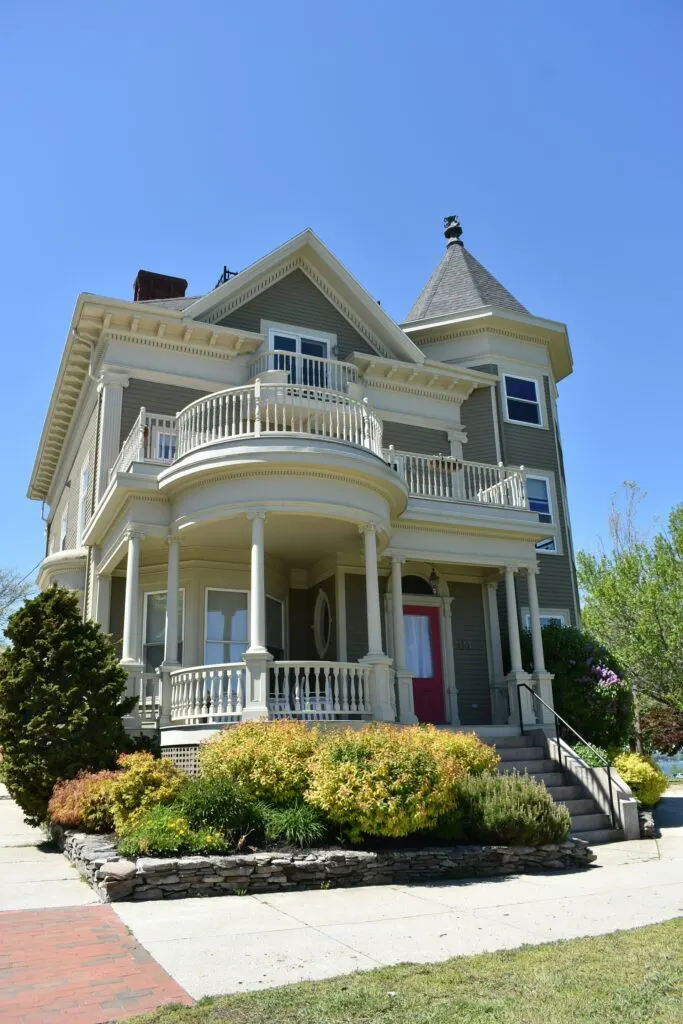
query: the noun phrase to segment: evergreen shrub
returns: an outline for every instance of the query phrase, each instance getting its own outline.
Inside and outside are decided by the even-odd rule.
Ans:
[[[637,799],[645,805],[654,805],[660,800],[668,786],[667,778],[649,757],[634,752],[618,754],[614,759],[614,766],[624,781],[629,785]]]

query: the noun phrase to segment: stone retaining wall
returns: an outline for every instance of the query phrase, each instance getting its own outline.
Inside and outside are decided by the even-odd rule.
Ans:
[[[426,882],[452,878],[502,875],[587,867],[596,858],[585,842],[576,839],[538,847],[510,846],[463,846],[369,851],[346,850],[341,848],[290,852],[269,852],[224,856],[197,856],[177,858],[138,858],[135,862],[119,856],[112,836],[94,836],[53,827],[53,838],[103,901],[171,899],[189,897],[272,892],[350,886]]]

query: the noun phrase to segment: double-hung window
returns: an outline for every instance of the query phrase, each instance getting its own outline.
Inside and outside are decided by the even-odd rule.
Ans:
[[[145,594],[143,641],[143,663],[145,672],[154,672],[164,661],[167,591],[161,592],[149,592]],[[184,611],[184,590],[178,590],[178,639],[177,662],[182,664]]]
[[[530,510],[537,513],[541,523],[553,524],[553,518],[549,480],[545,477],[528,475],[527,480],[527,493]],[[556,552],[556,542],[554,536],[541,541],[536,544],[536,549],[545,552]]]
[[[562,614],[544,614],[541,612],[539,616],[541,628],[551,625],[565,626],[565,616]],[[526,630],[531,628],[531,618],[529,613],[526,613],[524,617],[525,626]]]
[[[536,380],[506,375],[504,379],[506,410],[506,417],[509,421],[529,425],[542,425],[541,409],[538,393],[538,385]]]
[[[208,665],[240,662],[249,644],[248,594],[243,591],[207,589],[206,596],[204,663]]]
[[[329,338],[314,332],[293,332],[272,328],[269,333],[270,348],[276,353],[273,363],[274,369],[287,371],[291,384],[299,384],[315,387],[328,387],[328,366],[323,360],[329,359]]]
[[[88,457],[83,465],[81,470],[79,500],[78,513],[78,544],[81,545],[86,526],[88,493],[90,476],[90,461]]]

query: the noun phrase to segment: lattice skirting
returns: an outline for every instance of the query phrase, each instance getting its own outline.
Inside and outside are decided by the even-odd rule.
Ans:
[[[199,774],[199,744],[193,744],[189,745],[180,745],[163,747],[161,752],[162,756],[173,761],[176,766],[182,771],[189,775],[194,777]]]

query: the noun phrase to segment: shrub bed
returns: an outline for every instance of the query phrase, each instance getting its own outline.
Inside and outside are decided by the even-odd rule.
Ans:
[[[654,805],[660,800],[667,788],[668,783],[665,775],[654,763],[650,758],[643,755],[632,752],[620,754],[614,758],[614,765],[624,781],[629,785],[637,799],[645,805]]]

